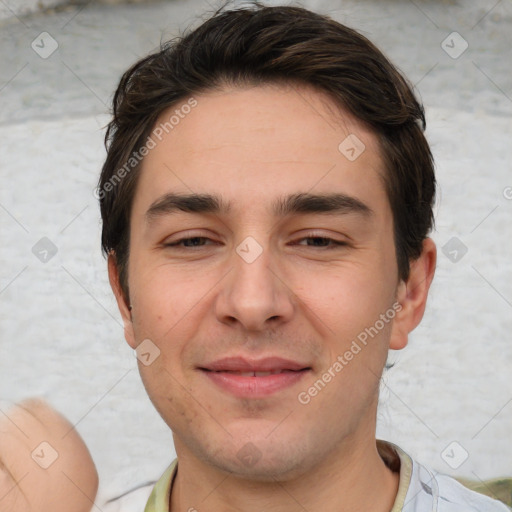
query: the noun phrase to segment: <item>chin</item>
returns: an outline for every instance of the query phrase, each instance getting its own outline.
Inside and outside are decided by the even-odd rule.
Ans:
[[[210,460],[209,463],[223,471],[230,474],[231,477],[258,482],[267,483],[279,481],[283,482],[295,479],[305,473],[304,465],[293,456],[287,460],[281,458],[272,460],[263,456],[258,461],[251,465],[241,462],[235,455],[235,459],[225,460]]]
[[[304,437],[297,441],[285,436],[270,440],[266,429],[263,434],[239,437],[235,435],[230,441],[218,444],[219,448],[214,450],[201,450],[202,454],[196,453],[205,463],[231,475],[232,477],[262,482],[271,482],[291,480],[305,474],[314,463],[314,455],[308,452],[314,447],[308,446]]]

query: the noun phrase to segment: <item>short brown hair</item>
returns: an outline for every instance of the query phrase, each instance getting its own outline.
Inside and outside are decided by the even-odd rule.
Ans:
[[[127,268],[129,249],[129,221],[140,165],[127,169],[126,164],[144,145],[158,118],[163,111],[194,95],[226,85],[264,84],[282,82],[307,85],[325,93],[338,105],[369,126],[378,137],[386,170],[385,185],[394,219],[394,235],[399,277],[405,280],[409,274],[409,262],[421,254],[423,241],[433,226],[433,204],[435,193],[434,160],[424,135],[425,123],[424,111],[405,78],[371,42],[359,33],[327,17],[299,7],[285,6],[265,6],[257,2],[250,6],[228,10],[223,7],[195,30],[163,45],[159,51],[137,62],[122,76],[113,101],[113,118],[108,127],[105,139],[108,154],[102,170],[98,188],[103,225],[102,246],[105,253],[115,253],[123,290],[128,297]]]

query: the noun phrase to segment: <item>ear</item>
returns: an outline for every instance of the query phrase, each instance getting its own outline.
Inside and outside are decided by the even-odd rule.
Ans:
[[[390,348],[396,350],[402,349],[407,345],[409,333],[417,327],[423,317],[426,305],[429,289],[434,276],[437,256],[437,252],[435,244],[431,238],[426,238],[423,242],[423,247],[420,256],[415,260],[410,262],[410,272],[407,281],[400,281],[397,291],[397,302],[401,305],[401,309],[397,311],[393,324],[390,342]]]
[[[117,261],[114,253],[112,251],[108,256],[108,272],[110,285],[115,296],[120,313],[123,321],[125,338],[130,347],[135,350],[137,345],[135,339],[131,312],[127,297],[124,294],[120,282]]]

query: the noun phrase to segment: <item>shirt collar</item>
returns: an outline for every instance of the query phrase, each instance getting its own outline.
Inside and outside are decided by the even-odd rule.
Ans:
[[[397,446],[386,441],[377,440],[377,448],[382,458],[388,467],[394,471],[399,471],[400,476],[398,492],[393,506],[390,512],[401,512],[404,507],[406,498],[411,482],[413,467],[412,458]],[[178,462],[176,458],[167,469],[155,485],[145,508],[145,512],[169,512],[169,506],[172,487],[177,472]]]

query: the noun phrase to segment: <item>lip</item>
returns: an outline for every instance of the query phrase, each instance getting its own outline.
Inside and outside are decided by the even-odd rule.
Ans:
[[[307,364],[303,364],[299,362],[274,356],[257,359],[251,359],[238,356],[233,357],[226,357],[215,361],[206,365],[201,368],[207,370],[214,371],[251,372],[261,372],[287,370],[297,371],[311,367]]]
[[[306,364],[278,357],[268,357],[256,360],[239,357],[227,357],[215,361],[199,368],[208,379],[223,390],[239,398],[264,398],[290,387],[303,379],[305,375],[311,371],[311,367]],[[257,375],[262,373],[265,375]]]

